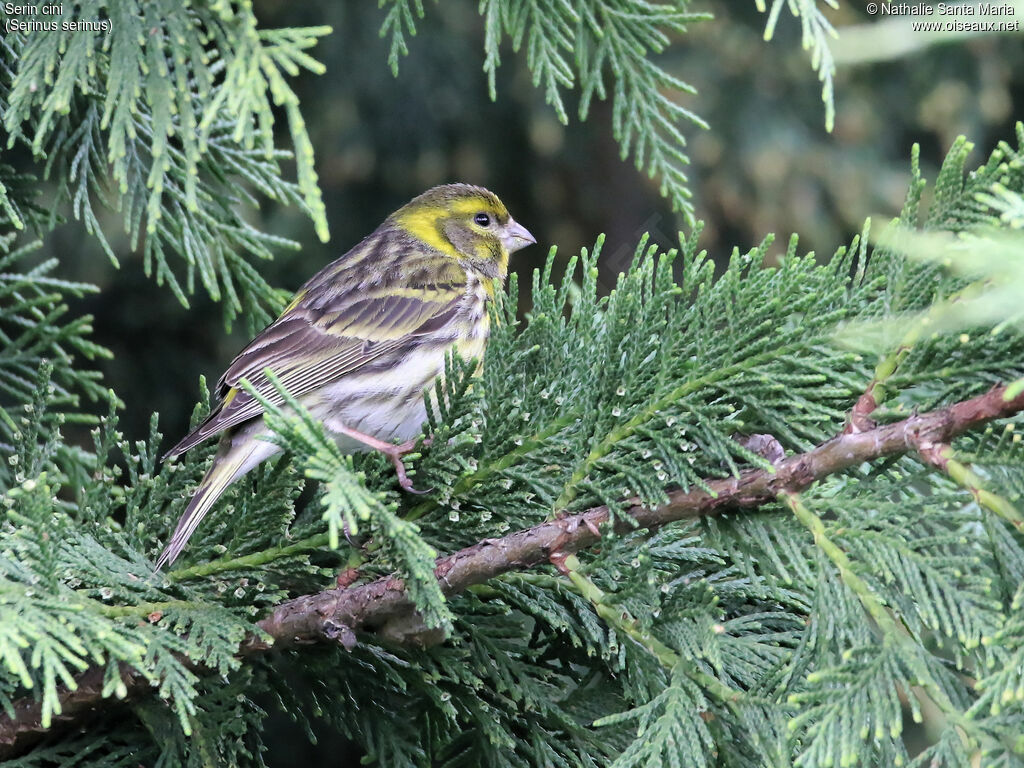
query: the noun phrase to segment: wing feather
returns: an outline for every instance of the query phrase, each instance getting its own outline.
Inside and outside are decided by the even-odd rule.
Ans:
[[[219,405],[207,419],[166,454],[175,457],[210,437],[262,414],[264,408],[257,399],[237,386],[244,377],[262,395],[277,406],[283,402],[264,373],[269,367],[292,395],[297,397],[358,371],[416,336],[434,333],[456,315],[466,288],[466,273],[455,265],[446,269],[442,280],[434,279],[420,289],[405,283],[396,291],[393,282],[402,279],[397,273],[392,281],[379,280],[375,285],[357,285],[346,290],[331,287],[346,284],[336,262],[308,282],[282,316],[254,338],[238,355],[218,382]],[[318,282],[314,298],[309,300],[303,292]],[[324,277],[332,269],[330,284]]]

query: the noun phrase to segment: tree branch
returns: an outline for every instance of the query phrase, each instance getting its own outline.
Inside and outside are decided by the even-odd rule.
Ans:
[[[926,452],[968,430],[996,419],[1011,416],[1024,410],[1024,393],[1005,400],[1007,388],[1001,386],[977,397],[898,422],[841,435],[805,453],[779,460],[773,470],[749,469],[737,477],[708,481],[709,490],[675,490],[667,504],[653,509],[628,501],[628,514],[640,529],[655,530],[669,523],[759,505],[776,500],[780,492],[798,492],[817,481],[861,463],[906,452]],[[392,576],[361,585],[302,596],[278,605],[258,626],[270,639],[252,636],[239,649],[244,656],[305,643],[336,642],[350,648],[355,643],[355,631],[375,632],[404,643],[432,643],[444,639],[427,631],[416,616],[401,579]],[[599,542],[599,525],[609,522],[609,510],[604,506],[545,522],[498,539],[487,539],[438,560],[434,571],[446,595],[454,595],[501,574],[548,562],[552,553],[570,554]],[[27,743],[39,737],[41,704],[28,698],[15,703],[16,718],[0,717],[0,760],[25,750]],[[102,702],[101,687],[87,683],[74,692],[61,690],[62,723],[85,715]],[[122,675],[130,694],[138,694],[148,686],[140,675]],[[634,527],[625,520],[617,520],[615,529],[624,531]],[[81,679],[85,684],[94,673],[88,672]]]

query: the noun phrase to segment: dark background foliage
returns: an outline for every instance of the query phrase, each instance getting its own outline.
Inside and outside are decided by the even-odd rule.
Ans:
[[[383,14],[371,4],[335,3],[314,5],[262,0],[255,7],[264,27],[330,24],[335,31],[313,52],[328,68],[322,77],[303,72],[295,83],[315,149],[332,237],[325,245],[316,238],[309,221],[297,208],[264,204],[262,228],[302,243],[300,252],[284,251],[260,268],[271,284],[291,290],[371,231],[389,212],[431,185],[457,180],[482,184],[495,191],[538,238],[538,246],[518,255],[512,268],[527,277],[555,243],[562,261],[605,232],[601,282],[609,287],[632,255],[639,234],[649,231],[656,242],[672,245],[686,224],[658,194],[658,184],[619,159],[619,147],[612,138],[610,105],[597,101],[587,122],[577,121],[569,93],[571,124],[562,127],[532,82],[522,56],[507,50],[497,78],[498,101],[489,101],[483,63],[483,23],[472,2],[431,3],[395,79],[387,66],[388,42],[378,35]],[[858,231],[866,215],[897,213],[906,190],[911,144],[921,143],[924,175],[932,177],[954,137],[963,132],[975,141],[979,158],[1008,135],[1024,104],[1024,50],[1017,35],[987,36],[962,44],[936,45],[909,57],[837,68],[835,132],[826,133],[819,85],[799,44],[799,25],[784,12],[772,42],[763,41],[765,17],[751,4],[718,4],[696,9],[714,13],[714,20],[696,23],[661,59],[673,72],[699,89],[684,104],[709,122],[709,131],[684,125],[690,142],[691,180],[697,217],[705,222],[700,244],[721,262],[733,247],[750,248],[770,230],[779,234],[775,250],[783,248],[788,232],[800,232],[802,246],[827,255]],[[188,312],[136,267],[127,237],[113,243],[123,267],[115,269],[76,221],[47,236],[43,252],[59,255],[67,277],[97,283],[103,291],[82,302],[96,317],[96,339],[116,353],[105,365],[106,381],[127,399],[122,424],[128,437],[142,437],[155,410],[169,440],[186,429],[200,373],[213,381],[246,340],[244,326],[225,334],[219,306],[200,290]],[[847,5],[830,15],[844,41],[843,25],[871,23],[857,8]],[[114,237],[122,228],[113,222],[105,230]]]
[[[512,268],[527,277],[556,243],[561,261],[606,232],[601,268],[605,289],[628,263],[640,233],[650,232],[655,243],[674,244],[677,230],[689,227],[658,194],[658,184],[619,159],[608,103],[595,104],[587,121],[561,125],[536,88],[521,56],[507,55],[497,75],[498,101],[489,101],[483,63],[483,22],[471,1],[431,4],[396,78],[387,67],[388,43],[380,38],[381,12],[370,3],[305,4],[264,0],[255,5],[265,28],[328,24],[335,30],[313,53],[328,67],[325,75],[302,74],[295,83],[314,146],[332,237],[325,245],[315,237],[309,220],[300,210],[265,203],[260,228],[302,243],[301,252],[284,251],[260,268],[270,284],[291,290],[368,233],[391,211],[431,185],[457,180],[486,185],[501,196],[515,216],[536,234],[540,245],[518,256]],[[734,246],[746,251],[771,230],[779,234],[776,249],[785,248],[787,232],[800,232],[803,246],[828,255],[860,229],[865,215],[897,213],[908,186],[910,145],[921,143],[924,175],[932,177],[956,134],[972,136],[980,159],[1000,140],[1012,135],[1014,119],[1024,113],[1024,53],[1019,36],[987,36],[963,44],[935,46],[909,56],[837,69],[835,131],[826,133],[819,85],[800,44],[798,23],[784,14],[772,42],[763,41],[764,17],[752,3],[706,6],[716,19],[695,24],[661,61],[699,91],[684,102],[711,125],[708,131],[687,125],[696,216],[705,223],[700,243],[721,263]],[[185,430],[196,398],[198,375],[214,380],[245,341],[244,323],[225,333],[220,307],[201,291],[186,312],[169,291],[144,276],[116,218],[104,227],[123,266],[117,270],[74,220],[47,236],[40,257],[59,255],[63,277],[96,283],[102,291],[81,300],[75,310],[95,315],[95,340],[115,353],[102,363],[106,381],[126,402],[120,425],[129,439],[143,439],[155,410],[168,445]],[[270,760],[293,765],[302,753],[342,755],[335,742],[313,747],[281,719]],[[869,23],[856,7],[831,14],[837,27]],[[841,42],[837,47],[851,57],[859,53]]]

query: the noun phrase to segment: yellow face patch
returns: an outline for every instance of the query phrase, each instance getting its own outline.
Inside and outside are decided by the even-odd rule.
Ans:
[[[494,260],[495,253],[487,242],[477,244],[475,251],[477,258],[481,261],[485,261]],[[499,268],[502,274],[507,273],[509,258],[509,253],[504,247],[500,247],[500,253],[496,261]]]
[[[398,218],[399,225],[413,236],[441,252],[453,257],[458,257],[458,253],[449,241],[443,237],[438,228],[438,218],[447,211],[430,208],[420,208],[403,212]]]
[[[494,202],[481,197],[470,197],[453,201],[450,207],[451,212],[460,215],[469,216],[479,212],[491,213],[500,219],[508,216],[507,210],[500,203],[496,205]]]
[[[493,219],[502,222],[508,220],[508,212],[500,202],[479,194],[473,194],[467,196],[435,203],[413,204],[397,213],[396,221],[399,226],[411,235],[444,254],[457,259],[471,254],[461,252],[441,232],[443,222],[450,220],[457,226],[464,228],[480,240],[479,244],[474,244],[472,255],[481,260],[493,259],[493,253],[485,240],[493,240],[494,234],[473,221],[477,213],[489,214]],[[502,267],[507,267],[507,257]]]

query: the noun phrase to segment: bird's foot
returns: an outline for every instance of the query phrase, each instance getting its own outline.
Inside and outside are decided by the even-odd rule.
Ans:
[[[389,445],[385,448],[380,449],[391,461],[395,469],[399,484],[406,492],[419,495],[428,493],[431,489],[421,491],[416,489],[409,478],[402,457],[414,449],[417,441],[413,439],[397,445]],[[427,438],[423,444],[428,445],[432,438]]]
[[[331,428],[338,433],[346,435],[387,456],[393,465],[400,485],[405,491],[416,494],[421,494],[429,492],[416,490],[408,476],[402,457],[413,450],[418,440],[413,439],[397,445],[384,441],[343,425],[336,424]],[[426,438],[423,442],[424,447],[431,444],[432,438]]]

